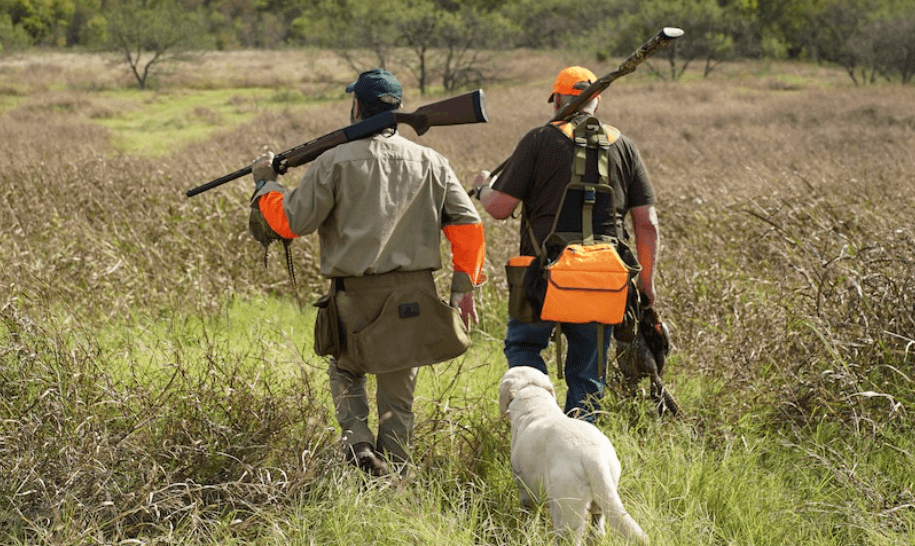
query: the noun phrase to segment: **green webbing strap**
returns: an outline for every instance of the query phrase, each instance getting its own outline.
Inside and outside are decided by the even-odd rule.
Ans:
[[[607,153],[601,153],[598,158],[598,172],[601,184],[605,184],[611,186],[610,197],[613,219],[614,229],[618,241],[622,241],[622,235],[620,232],[619,224],[616,219],[615,197],[609,179],[609,161]],[[598,376],[600,381],[606,385],[606,370],[607,366],[605,344],[605,326],[599,323],[598,328],[597,342],[598,346]],[[611,143],[606,133],[601,133],[601,141],[599,144],[602,149],[608,149]],[[619,135],[614,135],[616,139]]]
[[[532,226],[525,216],[522,215],[522,221],[527,224],[528,235],[535,250],[536,255],[539,259],[544,255],[545,251],[538,242],[533,231]]]
[[[596,190],[592,185],[584,183],[583,178],[585,174],[587,159],[587,140],[583,137],[575,137],[576,151],[571,184],[577,179],[584,188],[584,195],[581,218],[582,226],[582,244],[586,245],[590,245],[594,243],[593,230],[593,207],[596,201]]]
[[[597,324],[597,340],[598,362],[598,379],[602,384],[606,384],[605,376],[606,374],[606,352],[604,348],[605,338],[605,325],[601,324]]]
[[[562,362],[561,331],[558,324],[555,324],[553,332],[553,342],[556,349],[557,365],[557,373],[558,379],[564,379],[564,372]],[[544,255],[545,251],[538,242],[535,236],[534,232],[530,223],[522,211],[522,222],[526,224],[528,235],[535,250],[538,259]]]

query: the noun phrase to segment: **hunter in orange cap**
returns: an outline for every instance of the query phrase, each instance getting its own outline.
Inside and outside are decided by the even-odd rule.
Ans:
[[[578,66],[572,66],[564,69],[560,72],[555,81],[553,86],[552,93],[547,101],[552,103],[556,94],[577,96],[591,84],[595,82],[597,78],[589,69]]]
[[[568,240],[616,241],[625,256],[635,254],[640,266],[636,287],[651,305],[655,303],[654,276],[659,240],[655,193],[645,165],[634,142],[619,131],[596,118],[600,96],[584,95],[583,91],[599,80],[589,69],[578,66],[562,69],[555,81],[549,101],[555,113],[575,103],[575,111],[533,129],[524,135],[496,178],[487,171],[480,172],[473,181],[473,194],[494,219],[513,219],[516,208],[521,207],[519,254],[505,265],[510,292],[508,320],[503,349],[509,367],[529,366],[549,374],[543,355],[557,328],[567,340],[564,368],[567,390],[564,412],[592,422],[597,416],[606,380],[602,360],[607,354],[612,336],[618,333],[625,340],[625,330],[599,321],[582,323],[542,317],[541,299],[531,300],[528,295],[537,289],[524,279],[530,277],[521,263],[542,263],[555,260],[562,252]],[[520,275],[508,277],[509,267],[522,270]],[[624,229],[631,219],[632,231]]]

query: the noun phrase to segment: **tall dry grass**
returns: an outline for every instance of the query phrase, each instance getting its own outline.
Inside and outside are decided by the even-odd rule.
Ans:
[[[120,154],[109,144],[112,136],[91,120],[112,110],[104,93],[128,84],[105,64],[53,63],[22,57],[0,62],[0,227],[0,403],[0,532],[24,533],[24,542],[92,544],[143,536],[170,536],[178,527],[203,540],[235,512],[256,516],[274,503],[307,493],[316,476],[334,472],[325,406],[306,378],[291,388],[267,372],[272,357],[256,344],[250,351],[233,351],[199,339],[173,350],[174,361],[148,376],[115,368],[124,363],[98,336],[112,327],[129,338],[158,324],[181,336],[188,321],[222,315],[233,302],[269,294],[306,301],[325,287],[317,272],[317,240],[303,237],[293,245],[300,290],[292,294],[277,248],[271,254],[274,266],[264,271],[261,250],[246,232],[247,178],[190,200],[183,191],[243,165],[265,147],[280,150],[348,123],[347,100],[262,113],[240,127],[227,127],[207,140],[157,159]],[[915,100],[908,89],[888,86],[850,87],[835,73],[809,67],[730,65],[705,80],[657,82],[638,72],[605,92],[599,114],[636,141],[659,193],[662,245],[658,284],[660,310],[672,328],[674,350],[666,380],[688,402],[687,423],[709,445],[726,444],[749,417],[756,428],[809,447],[813,430],[827,425],[836,436],[880,442],[911,433],[915,337],[915,227],[910,216],[915,200]],[[418,140],[445,153],[463,181],[505,159],[526,130],[547,121],[550,75],[573,59],[517,54],[504,67],[505,79],[486,87],[490,124],[433,130]],[[264,85],[328,91],[353,77],[326,58],[287,53],[222,58],[212,66],[162,82],[175,88]],[[458,454],[459,482],[487,475],[487,465],[499,465],[492,422],[474,415],[471,426],[456,429],[461,447],[444,440],[448,419],[417,435],[423,457],[438,464]],[[489,286],[479,303],[490,316],[504,313],[502,262],[516,250],[518,223],[487,220]],[[825,459],[890,526],[905,526],[899,507],[915,504],[911,481],[869,487],[839,460]],[[504,325],[490,318],[484,334],[497,341]],[[133,366],[144,368],[128,342],[119,346]],[[408,88],[408,110],[424,101]]]

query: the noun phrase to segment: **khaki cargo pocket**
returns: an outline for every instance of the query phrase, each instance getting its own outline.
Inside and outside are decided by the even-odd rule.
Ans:
[[[524,277],[534,257],[530,256],[515,256],[510,259],[505,268],[509,294],[508,312],[511,317],[522,322],[533,322],[538,320],[538,313],[527,297],[524,285]]]
[[[336,358],[342,353],[343,347],[339,318],[334,293],[330,293],[323,296],[312,305],[318,308],[315,321],[314,332],[314,351],[319,356],[330,356]]]
[[[347,339],[347,352],[352,361],[362,363],[368,373],[382,373],[438,363],[457,357],[464,353],[470,345],[470,336],[461,319],[459,311],[442,301],[435,295],[414,290],[405,290],[392,292],[386,300],[380,313],[374,320],[362,329],[350,333]]]

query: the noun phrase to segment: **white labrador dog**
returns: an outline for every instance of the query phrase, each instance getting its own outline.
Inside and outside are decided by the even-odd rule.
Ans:
[[[607,517],[611,526],[630,541],[647,545],[648,537],[638,524],[625,510],[617,490],[622,466],[610,440],[593,424],[566,416],[557,403],[553,386],[548,376],[533,367],[520,366],[509,369],[503,376],[499,386],[500,412],[511,422],[511,463],[514,476],[519,487],[521,505],[531,507],[538,501],[547,501],[555,530],[560,540],[563,536],[579,546],[589,523],[588,543],[593,542],[605,535],[604,522]]]

